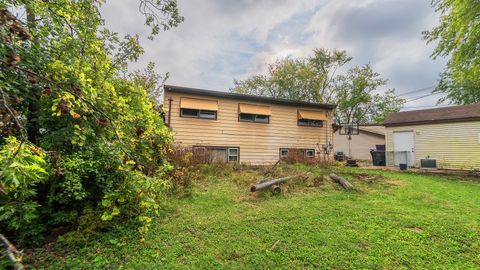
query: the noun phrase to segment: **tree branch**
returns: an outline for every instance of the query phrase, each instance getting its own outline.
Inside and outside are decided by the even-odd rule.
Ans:
[[[57,86],[62,90],[71,94],[81,101],[83,102],[92,108],[110,121],[115,132],[117,138],[121,143],[122,141],[119,135],[118,136],[118,131],[113,120],[104,112],[90,101],[82,97],[73,91],[68,89],[60,83],[57,82],[47,77],[40,74],[24,68],[18,66],[14,66],[13,68],[38,77],[48,82]]]
[[[21,135],[23,139],[26,139],[25,129],[23,127],[18,118],[13,111],[8,105],[7,100],[7,96],[3,90],[4,89],[0,88],[0,92],[2,96],[3,105],[12,117],[14,120],[16,124],[21,131]]]
[[[3,244],[5,247],[5,251],[8,258],[12,264],[15,270],[21,270],[25,269],[24,265],[22,263],[22,257],[23,253],[22,251],[18,251],[14,245],[10,243],[10,242],[4,235],[0,233],[0,239]]]

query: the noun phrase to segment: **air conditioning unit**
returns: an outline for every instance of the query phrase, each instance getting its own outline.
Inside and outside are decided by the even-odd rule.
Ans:
[[[428,158],[426,159],[420,159],[420,168],[425,169],[435,169],[437,168],[437,164],[436,159],[432,159]]]

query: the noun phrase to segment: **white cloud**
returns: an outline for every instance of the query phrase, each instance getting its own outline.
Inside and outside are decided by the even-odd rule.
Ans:
[[[404,92],[410,90],[435,84],[438,72],[443,68],[444,61],[434,61],[428,58],[433,46],[427,47],[421,37],[421,31],[429,29],[437,22],[437,18],[427,1],[409,0],[327,0],[321,1],[307,0],[257,1],[249,0],[223,1],[179,0],[180,11],[186,20],[179,27],[160,34],[154,41],[147,40],[149,29],[143,25],[143,18],[137,11],[138,0],[116,1],[111,0],[101,9],[108,27],[123,34],[130,33],[139,33],[146,53],[134,67],[144,66],[149,61],[156,61],[159,73],[168,71],[172,74],[169,83],[194,87],[207,88],[226,91],[232,85],[233,78],[244,78],[253,74],[265,72],[268,63],[272,63],[276,58],[286,56],[303,57],[310,54],[314,48],[345,49],[355,60],[351,62],[356,65],[371,63],[374,69],[390,80],[390,87],[394,87]]]

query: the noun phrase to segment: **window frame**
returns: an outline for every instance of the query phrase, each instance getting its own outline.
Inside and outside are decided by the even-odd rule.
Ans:
[[[228,164],[230,162],[239,162],[239,151],[240,153],[239,147],[230,147],[228,148],[227,149],[227,160]],[[234,155],[231,154],[231,150],[235,150],[236,152],[236,154]],[[235,160],[231,161],[230,159],[231,157],[235,157]]]
[[[325,120],[317,120],[311,119],[299,118],[301,119],[297,119],[297,126],[306,127],[324,128],[324,124]],[[312,125],[311,123],[315,122],[313,121],[319,121],[320,123],[320,125]],[[300,122],[301,120],[308,121],[308,124],[300,124]]]
[[[305,149],[304,152],[305,157],[308,158],[314,158],[316,156],[316,152],[315,149]],[[313,151],[313,153],[310,157],[307,153],[311,151],[312,151]]]
[[[218,111],[208,110],[194,109],[184,108],[180,108],[180,117],[185,118],[203,119],[208,120],[217,120],[218,116]],[[201,117],[201,113],[202,111],[205,112],[212,112],[214,113],[214,117],[213,118],[205,117]],[[192,115],[185,115],[183,112],[183,110],[193,110],[197,111],[197,112],[196,116]]]
[[[270,122],[270,115],[257,114],[243,113],[239,113],[238,116],[238,122],[247,122],[252,123],[269,124]],[[241,115],[249,115],[253,116],[253,120],[247,120],[241,119]],[[265,116],[267,120],[266,122],[258,121],[257,120],[257,116]]]
[[[286,158],[288,156],[289,150],[288,148],[280,148],[279,151],[279,157],[282,158]],[[282,151],[286,151],[286,154],[284,155],[282,155]]]
[[[225,158],[227,163],[236,162],[240,163],[240,147],[238,146],[211,146],[199,145],[196,145],[192,146],[192,152],[195,152],[197,148],[198,149],[204,149],[203,152],[207,154],[208,150],[216,150],[214,149],[221,150],[225,150],[226,154]],[[237,151],[237,155],[230,155],[230,150],[235,150]],[[236,157],[236,160],[232,161],[231,162],[230,157]]]

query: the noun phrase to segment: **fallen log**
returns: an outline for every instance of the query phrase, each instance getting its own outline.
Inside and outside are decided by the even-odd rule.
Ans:
[[[251,186],[250,189],[251,192],[255,192],[269,187],[273,185],[276,185],[291,179],[302,175],[295,175],[293,176],[289,176],[276,179],[274,179],[262,182]]]
[[[272,185],[271,187],[271,191],[273,195],[277,195],[281,193],[281,189],[279,185]]]
[[[331,179],[335,182],[339,183],[343,188],[348,190],[353,188],[353,185],[343,178],[333,173],[332,173],[329,175]]]

